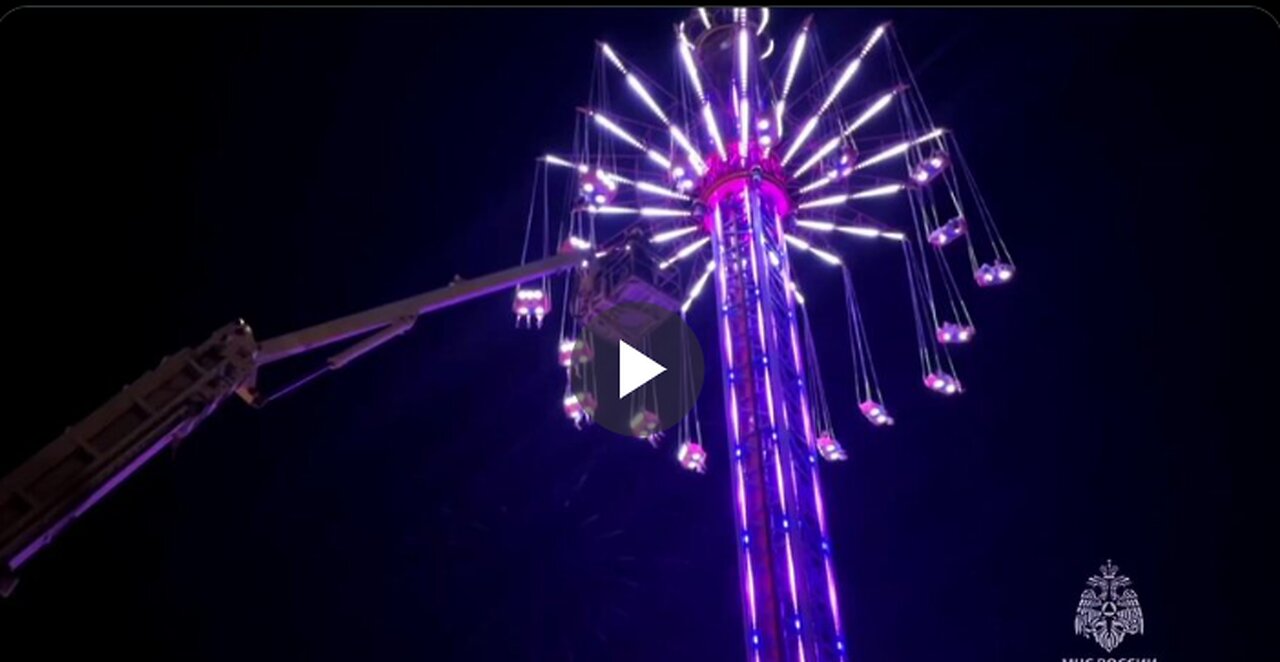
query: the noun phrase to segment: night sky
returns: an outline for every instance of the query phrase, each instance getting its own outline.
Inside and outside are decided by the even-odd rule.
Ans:
[[[1231,415],[1243,385],[1227,375],[1246,337],[1231,330],[1239,244],[1277,216],[1262,202],[1277,173],[1276,22],[1259,10],[847,10],[817,12],[822,48],[834,60],[883,19],[892,19],[937,123],[954,129],[1020,268],[1011,288],[965,292],[979,331],[959,360],[967,394],[943,400],[920,386],[899,252],[845,242],[896,427],[873,431],[856,411],[837,271],[800,263],[836,425],[852,461],[823,468],[848,643],[859,660],[1054,660],[1103,652],[1071,629],[1084,581],[1108,558],[1133,579],[1146,615],[1146,634],[1124,640],[1116,656],[1225,660],[1239,640],[1229,529],[1243,502]],[[0,22],[4,248],[8,403],[0,466],[5,471],[171,353],[242,316],[261,339],[519,262],[535,156],[572,147],[575,107],[587,102],[596,38],[606,39],[660,80],[672,79],[671,26],[684,10],[26,10]],[[259,412],[232,401],[174,453],[164,455],[25,568],[17,595],[0,604],[0,659],[62,659],[80,653],[139,660],[736,660],[743,648],[718,370],[710,369],[701,400],[711,468],[705,477],[680,470],[668,453],[597,430],[576,433],[561,414],[555,331],[515,331],[505,295],[424,317],[411,335]],[[774,34],[786,40],[804,12],[777,10]],[[691,322],[711,334],[706,301]]]

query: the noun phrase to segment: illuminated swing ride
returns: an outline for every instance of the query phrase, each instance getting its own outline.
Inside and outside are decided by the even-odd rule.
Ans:
[[[978,288],[998,287],[1014,279],[1015,266],[952,134],[932,121],[891,25],[878,25],[848,55],[829,65],[823,59],[812,17],[805,19],[784,50],[770,37],[768,8],[698,8],[675,28],[675,84],[668,92],[611,44],[600,42],[591,106],[582,109],[574,151],[542,156],[539,171],[545,197],[550,170],[569,173],[572,208],[559,232],[569,246],[594,252],[595,260],[579,271],[576,291],[566,283],[561,311],[559,362],[570,374],[563,411],[579,427],[592,419],[598,395],[590,388],[593,352],[583,328],[610,305],[642,299],[684,316],[708,286],[714,284],[734,504],[748,657],[752,660],[844,660],[846,655],[817,460],[844,461],[848,455],[834,433],[794,256],[842,274],[859,413],[873,426],[894,425],[878,380],[850,270],[835,244],[846,237],[894,246],[904,255],[924,387],[944,397],[963,392],[951,354],[977,335],[951,262],[961,252]],[[695,411],[679,424],[675,454],[680,466],[702,473],[710,456]],[[514,307],[519,319],[539,325],[551,310],[550,276],[519,288]],[[634,435],[657,445],[655,412],[640,406],[635,413]],[[893,197],[904,201],[903,223],[889,224],[867,210]],[[626,87],[629,100],[615,109],[608,94],[613,86]],[[859,82],[876,91],[849,102]],[[627,111],[639,111],[645,121],[624,119]],[[629,265],[620,279],[610,263]],[[622,232],[619,218],[635,219]]]

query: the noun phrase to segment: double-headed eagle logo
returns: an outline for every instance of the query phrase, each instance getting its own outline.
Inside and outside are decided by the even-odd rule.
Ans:
[[[1128,635],[1143,633],[1143,616],[1136,591],[1130,587],[1132,583],[1129,577],[1118,574],[1118,568],[1108,560],[1100,569],[1101,575],[1094,575],[1087,580],[1088,587],[1082,592],[1075,618],[1075,633],[1093,639],[1106,651],[1111,652]]]

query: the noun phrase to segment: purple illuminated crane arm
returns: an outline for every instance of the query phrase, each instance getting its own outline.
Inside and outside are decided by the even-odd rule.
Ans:
[[[262,342],[255,341],[250,327],[241,320],[222,328],[203,343],[165,358],[156,368],[127,387],[0,480],[0,597],[7,597],[18,583],[14,573],[69,525],[161,451],[187,436],[233,394],[256,406],[271,401],[257,393],[256,380],[259,367],[364,335],[363,339],[329,358],[322,369],[288,388],[286,392],[325,372],[337,369],[409,330],[419,316],[569,269],[592,258],[591,252],[568,248],[556,256],[469,280],[457,280],[448,286]]]

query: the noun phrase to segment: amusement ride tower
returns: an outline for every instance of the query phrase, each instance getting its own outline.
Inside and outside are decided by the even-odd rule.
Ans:
[[[1001,285],[1013,277],[1013,264],[950,134],[933,125],[888,23],[878,26],[838,64],[812,74],[812,87],[799,93],[796,78],[807,56],[820,57],[812,21],[806,18],[785,52],[776,48],[767,31],[770,13],[767,8],[697,9],[676,26],[677,89],[667,93],[607,43],[599,43],[602,70],[613,70],[655,123],[626,122],[608,106],[608,92],[592,91],[599,104],[582,110],[607,141],[596,147],[582,140],[572,157],[546,155],[545,164],[577,170],[575,193],[580,203],[566,234],[584,247],[601,234],[598,218],[635,215],[655,246],[684,242],[657,263],[658,271],[675,271],[705,254],[702,265],[692,268],[680,313],[685,313],[711,279],[716,290],[717,323],[747,651],[751,660],[808,662],[846,659],[846,650],[819,473],[819,460],[844,460],[847,454],[833,434],[792,258],[801,252],[843,270],[859,412],[874,426],[891,425],[876,378],[849,269],[820,235],[843,235],[901,245],[906,261],[925,387],[944,396],[961,393],[949,347],[970,342],[975,332],[943,249],[965,242],[977,286]],[[907,197],[914,227],[901,232],[849,206],[862,200],[893,196]],[[883,55],[889,64],[881,90],[848,108],[840,99],[871,57]],[[686,468],[702,471],[708,454],[690,426],[682,425],[677,457]],[[562,364],[569,367],[586,360],[577,324],[562,327]],[[595,395],[571,386],[566,395],[566,413],[577,422],[590,418]],[[855,141],[855,134],[896,104],[900,113],[893,132]],[[990,248],[988,261],[980,263],[973,235],[981,232]],[[527,289],[524,301],[550,299],[544,284]],[[616,241],[595,254],[604,261],[621,248]],[[630,161],[610,151],[616,145],[631,151]],[[634,432],[654,442],[652,426]],[[634,298],[635,288],[616,298]]]

